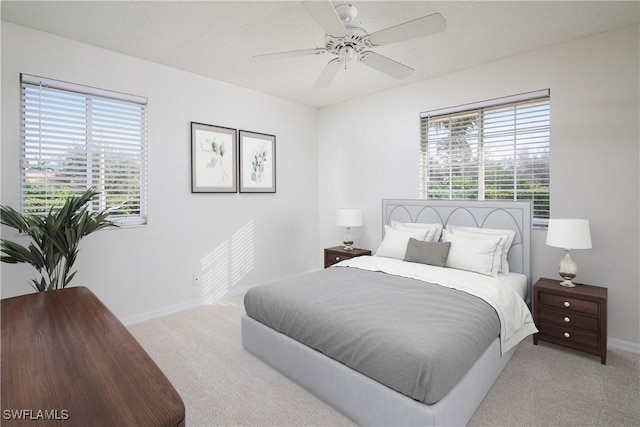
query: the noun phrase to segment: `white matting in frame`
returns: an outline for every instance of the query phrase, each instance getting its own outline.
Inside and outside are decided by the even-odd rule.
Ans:
[[[276,193],[276,137],[272,135],[240,130],[239,135],[240,179],[240,192],[251,193]]]
[[[192,160],[192,193],[205,193],[209,192],[218,193],[237,193],[237,156],[236,129],[191,122]]]

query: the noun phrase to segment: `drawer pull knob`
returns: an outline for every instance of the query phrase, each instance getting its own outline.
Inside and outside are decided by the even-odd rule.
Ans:
[[[564,317],[564,322],[568,323],[570,322],[570,318],[568,317]]]
[[[336,256],[335,260],[338,261],[340,260],[340,257],[338,256]]]
[[[564,332],[563,336],[566,338],[570,338],[570,333],[566,332]]]
[[[568,308],[568,306],[569,308],[571,304],[567,301],[564,302],[564,307]]]

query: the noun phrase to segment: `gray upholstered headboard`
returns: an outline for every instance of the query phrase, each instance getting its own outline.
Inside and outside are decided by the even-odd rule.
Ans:
[[[531,294],[531,260],[530,253],[532,222],[532,207],[531,202],[521,201],[451,201],[416,199],[384,199],[382,203],[383,225],[383,236],[385,224],[389,225],[392,220],[404,222],[423,223],[436,223],[478,227],[513,230],[516,234],[508,256],[510,271],[521,273],[527,275],[529,287],[529,298]]]

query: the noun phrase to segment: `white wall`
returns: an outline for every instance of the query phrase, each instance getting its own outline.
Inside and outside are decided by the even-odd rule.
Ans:
[[[149,135],[149,222],[147,227],[100,231],[83,240],[77,264],[78,273],[72,284],[89,286],[119,318],[128,319],[168,307],[218,298],[226,292],[271,279],[319,268],[322,262],[322,252],[318,250],[318,215],[317,110],[270,96],[185,72],[7,23],[2,21],[2,198],[2,205],[19,206],[19,115],[20,103],[19,76],[21,72],[148,97]],[[191,194],[190,189],[190,121],[276,134],[277,194]],[[26,282],[36,274],[29,266],[1,264],[1,294],[3,298],[34,291]],[[191,280],[193,272],[202,276],[201,287],[192,287]],[[3,238],[16,238],[14,230],[2,228]]]
[[[214,298],[245,286],[321,267],[321,248],[340,243],[341,231],[333,224],[336,207],[363,207],[366,226],[356,230],[357,246],[376,248],[381,239],[380,199],[418,196],[419,112],[545,88],[551,88],[552,146],[552,215],[583,217],[591,221],[594,249],[572,253],[580,267],[578,280],[609,287],[609,337],[640,347],[639,206],[639,32],[638,25],[550,47],[319,110],[181,71],[2,22],[2,83],[1,204],[19,205],[19,72],[29,73],[149,97],[149,225],[142,228],[102,231],[86,238],[82,245],[75,284],[88,286],[120,317],[126,319],[157,310]],[[190,120],[277,135],[277,193],[269,195],[241,194],[190,194]],[[561,250],[544,246],[545,231],[534,231],[533,252],[533,276],[555,277]],[[34,274],[30,267],[1,264],[1,297],[32,292],[27,282]],[[190,286],[193,272],[203,275],[201,288]],[[2,237],[15,238],[13,231],[2,228]]]
[[[594,249],[571,253],[580,268],[576,281],[604,286],[609,290],[609,334],[614,343],[640,350],[639,201],[640,110],[639,101],[639,27],[636,25],[571,42],[557,45],[322,109],[319,118],[320,198],[320,245],[329,246],[340,242],[341,232],[334,224],[335,209],[343,206],[364,208],[365,226],[356,230],[356,246],[376,249],[381,239],[381,198],[414,198],[419,196],[419,112],[547,88],[551,90],[551,216],[589,218]],[[534,280],[541,276],[555,278],[562,250],[545,246],[546,230],[534,230],[532,267]]]

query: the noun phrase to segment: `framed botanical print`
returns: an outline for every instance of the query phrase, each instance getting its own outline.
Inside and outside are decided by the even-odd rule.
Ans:
[[[239,137],[240,193],[276,193],[276,136],[249,131],[239,130]]]
[[[237,193],[237,133],[235,129],[199,123],[191,122],[192,181],[192,193]]]

